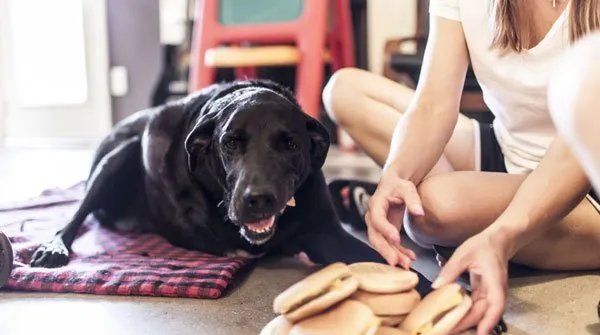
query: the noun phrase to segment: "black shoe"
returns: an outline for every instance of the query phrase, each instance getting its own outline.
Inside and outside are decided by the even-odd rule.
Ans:
[[[336,211],[341,221],[350,225],[355,229],[366,232],[367,228],[364,217],[367,210],[367,205],[368,201],[377,188],[377,184],[352,180],[339,179],[331,181],[328,185]]]
[[[5,285],[9,278],[13,268],[13,251],[12,246],[8,238],[4,233],[0,232],[0,287],[3,287]]]

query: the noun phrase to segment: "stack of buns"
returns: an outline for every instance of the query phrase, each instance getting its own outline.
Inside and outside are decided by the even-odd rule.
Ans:
[[[471,299],[458,283],[447,285],[432,292],[422,299],[415,289],[418,283],[418,277],[414,272],[382,264],[365,262],[348,265],[341,263],[332,264],[310,275],[291,286],[274,299],[273,310],[278,316],[269,322],[259,335],[331,335],[335,334],[356,335],[440,335],[449,333],[468,311],[471,306]]]

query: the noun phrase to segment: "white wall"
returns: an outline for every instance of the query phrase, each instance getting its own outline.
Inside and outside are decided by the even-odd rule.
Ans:
[[[414,35],[416,27],[416,2],[421,0],[367,0],[368,12],[367,16],[368,24],[368,46],[369,70],[373,72],[381,74],[383,69],[383,50],[386,41],[391,38],[400,38]]]

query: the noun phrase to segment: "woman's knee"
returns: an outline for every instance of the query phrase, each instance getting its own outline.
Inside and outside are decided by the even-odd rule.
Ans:
[[[346,114],[352,112],[340,107],[338,101],[349,95],[354,96],[362,94],[356,83],[364,70],[356,68],[344,68],[335,72],[328,81],[322,93],[322,99],[326,112],[333,121],[342,126],[347,121]]]
[[[408,234],[414,242],[424,247],[429,247],[434,244],[452,246],[458,243],[457,238],[459,226],[460,215],[457,211],[460,207],[456,202],[456,198],[450,193],[454,193],[453,188],[449,188],[448,180],[444,175],[440,178],[434,176],[422,182],[418,189],[424,210],[425,215],[421,216],[406,215],[405,220],[405,226]]]

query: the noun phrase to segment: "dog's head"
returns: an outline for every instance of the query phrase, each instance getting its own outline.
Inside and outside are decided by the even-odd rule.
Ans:
[[[250,243],[257,245],[267,242],[276,232],[279,217],[294,198],[294,193],[312,172],[319,170],[324,163],[329,147],[329,136],[327,130],[316,120],[303,112],[292,94],[275,83],[262,81],[252,81],[236,85],[221,93],[205,104],[206,110],[186,138],[185,145],[191,173],[210,173],[219,183],[224,190],[223,205],[227,207],[228,219],[239,227],[241,235]]]

